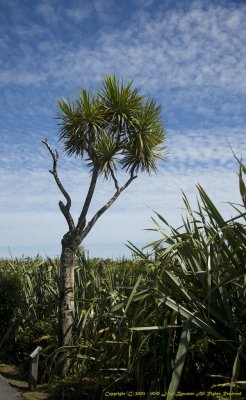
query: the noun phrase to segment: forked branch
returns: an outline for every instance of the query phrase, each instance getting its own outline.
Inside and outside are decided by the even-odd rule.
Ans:
[[[117,191],[120,189],[118,183],[118,182],[115,176],[113,169],[112,170],[111,166],[109,166],[109,171],[110,169],[111,176],[114,181],[115,187]]]
[[[97,167],[95,166],[93,170],[89,189],[84,203],[83,208],[79,217],[77,227],[76,227],[78,234],[81,234],[86,224],[86,218],[89,207],[94,193],[97,181],[99,171]]]
[[[48,142],[47,139],[41,141],[47,148],[51,155],[53,160],[53,170],[49,170],[49,172],[53,175],[57,185],[62,193],[66,199],[67,202],[66,205],[61,201],[59,203],[59,207],[67,222],[69,227],[69,231],[72,232],[75,228],[74,222],[72,217],[70,213],[71,203],[71,199],[69,195],[62,184],[59,178],[57,171],[57,165],[59,157],[57,150],[53,151]]]
[[[137,176],[132,173],[129,179],[127,181],[122,187],[118,187],[115,193],[107,203],[100,209],[97,212],[93,217],[89,223],[87,225],[83,231],[81,237],[81,241],[85,238],[92,228],[100,216],[112,205],[119,196],[130,184],[133,180],[137,178]],[[118,186],[118,181],[117,184]]]

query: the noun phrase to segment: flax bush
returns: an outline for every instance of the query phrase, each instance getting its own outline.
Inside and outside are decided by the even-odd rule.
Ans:
[[[246,369],[245,341],[246,333],[245,294],[246,272],[246,234],[245,221],[246,191],[244,181],[245,167],[238,159],[240,167],[238,176],[242,205],[230,204],[236,212],[236,216],[226,221],[205,191],[198,185],[199,200],[196,211],[192,210],[187,197],[183,196],[186,212],[181,229],[174,228],[159,213],[155,214],[153,229],[159,234],[159,240],[146,246],[149,253],[129,244],[134,254],[132,260],[89,259],[82,250],[75,257],[75,301],[76,309],[73,346],[57,348],[57,318],[59,266],[58,260],[29,259],[0,261],[0,272],[8,266],[21,283],[22,303],[14,303],[19,317],[18,321],[11,316],[7,324],[14,319],[11,340],[23,347],[25,355],[33,345],[40,344],[43,348],[41,368],[52,387],[53,399],[101,399],[107,391],[136,391],[146,393],[138,399],[174,399],[174,392],[225,391],[242,391],[241,397],[233,396],[235,400],[243,398],[246,383],[244,373]],[[60,367],[68,354],[72,361],[69,376],[64,380],[59,379]]]
[[[0,343],[4,342],[7,338],[8,332],[18,315],[18,306],[20,302],[21,294],[21,282],[19,277],[13,274],[9,274],[9,271],[1,268],[0,273],[0,322],[1,320],[0,329]]]
[[[57,261],[48,259],[44,260],[37,256],[35,259],[30,258],[12,259],[9,260],[5,259],[0,260],[0,276],[6,276],[1,286],[0,293],[5,300],[4,304],[9,316],[1,319],[1,328],[3,332],[0,351],[5,351],[13,361],[27,362],[26,363],[28,369],[28,357],[30,353],[37,345],[41,345],[45,349],[44,353],[57,346],[56,333],[57,335],[57,303],[58,299],[57,282]]]
[[[175,314],[181,326],[181,330],[177,336],[179,344],[177,348],[175,357],[166,368],[165,375],[171,368],[172,376],[169,382],[167,400],[175,397],[169,393],[174,393],[179,389],[185,391],[189,389],[207,391],[214,387],[224,389],[240,391],[245,389],[246,385],[245,377],[246,363],[245,341],[246,335],[245,293],[246,287],[246,227],[245,222],[246,190],[243,178],[246,171],[245,166],[238,160],[240,166],[239,173],[239,188],[242,199],[242,205],[231,204],[237,215],[226,221],[201,186],[197,186],[200,199],[197,205],[197,211],[193,211],[185,194],[183,198],[187,213],[183,220],[183,224],[178,230],[171,226],[158,212],[153,220],[155,225],[154,230],[159,233],[160,239],[147,246],[153,249],[155,260],[151,262],[158,270],[156,283],[152,290],[159,308],[165,306]],[[132,246],[141,259],[147,258],[141,252]]]

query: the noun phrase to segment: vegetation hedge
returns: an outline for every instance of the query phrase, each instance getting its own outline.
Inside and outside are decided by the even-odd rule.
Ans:
[[[233,399],[242,399],[245,394],[246,383],[245,379],[246,361],[245,345],[246,331],[246,305],[245,301],[246,279],[246,236],[245,221],[246,191],[243,179],[245,172],[245,166],[238,160],[240,165],[239,174],[239,187],[242,198],[241,206],[232,204],[237,214],[226,221],[203,189],[198,185],[199,200],[196,211],[192,210],[188,200],[184,194],[184,202],[187,212],[181,228],[177,229],[171,226],[162,215],[156,214],[153,228],[160,238],[148,246],[146,251],[137,248],[132,244],[128,244],[133,252],[132,260],[89,259],[82,250],[77,253],[75,265],[75,296],[76,312],[74,345],[64,348],[57,348],[59,260],[43,259],[0,260],[1,312],[1,332],[2,337],[8,328],[11,332],[1,348],[10,349],[14,358],[27,360],[30,351],[38,345],[42,345],[41,366],[41,376],[51,384],[51,395],[53,399],[101,399],[109,392],[137,391],[142,399],[164,398],[172,400],[175,392],[214,392],[213,398],[223,398],[222,394],[218,397],[215,392],[231,392]],[[69,376],[64,379],[60,379],[60,366],[68,355],[72,360]],[[12,275],[6,275],[6,270],[12,270]]]

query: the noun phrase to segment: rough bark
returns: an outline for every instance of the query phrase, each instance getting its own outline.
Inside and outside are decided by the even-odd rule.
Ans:
[[[67,244],[63,238],[62,245],[62,250],[60,262],[60,273],[59,296],[59,343],[61,347],[68,346],[73,346],[73,327],[75,314],[74,291],[74,262],[75,252],[74,248]],[[62,376],[65,377],[69,370],[71,364],[71,360],[68,356],[62,367]]]
[[[61,256],[60,265],[60,278],[59,309],[60,343],[61,346],[69,346],[73,344],[72,330],[74,321],[75,310],[74,299],[74,261],[75,251],[70,247],[63,245]]]

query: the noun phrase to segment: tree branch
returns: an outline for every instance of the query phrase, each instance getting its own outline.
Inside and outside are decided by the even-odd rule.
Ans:
[[[131,174],[130,178],[127,181],[123,186],[117,189],[115,193],[107,203],[100,209],[97,212],[93,217],[89,223],[87,225],[83,231],[81,235],[81,241],[86,237],[100,216],[112,205],[119,196],[130,184],[133,180],[137,178],[137,176],[132,174]]]
[[[65,206],[61,200],[59,204],[60,209],[64,216],[68,224],[70,232],[74,230],[75,228],[74,222],[72,217],[70,213],[71,203],[71,199],[69,195],[63,186],[58,176],[57,169],[57,164],[59,157],[57,150],[53,151],[48,143],[47,139],[41,141],[47,148],[51,155],[53,160],[53,170],[49,170],[49,172],[53,175],[58,187],[66,199],[67,202]]]
[[[114,181],[116,190],[117,190],[118,192],[119,188],[118,182],[115,176],[112,168],[111,167],[110,165],[109,168],[109,169],[112,177]]]
[[[81,234],[86,224],[86,216],[92,199],[95,189],[98,176],[99,173],[98,168],[99,167],[95,166],[94,167],[89,188],[88,191],[84,204],[83,208],[79,217],[77,227],[76,227],[78,234]]]

